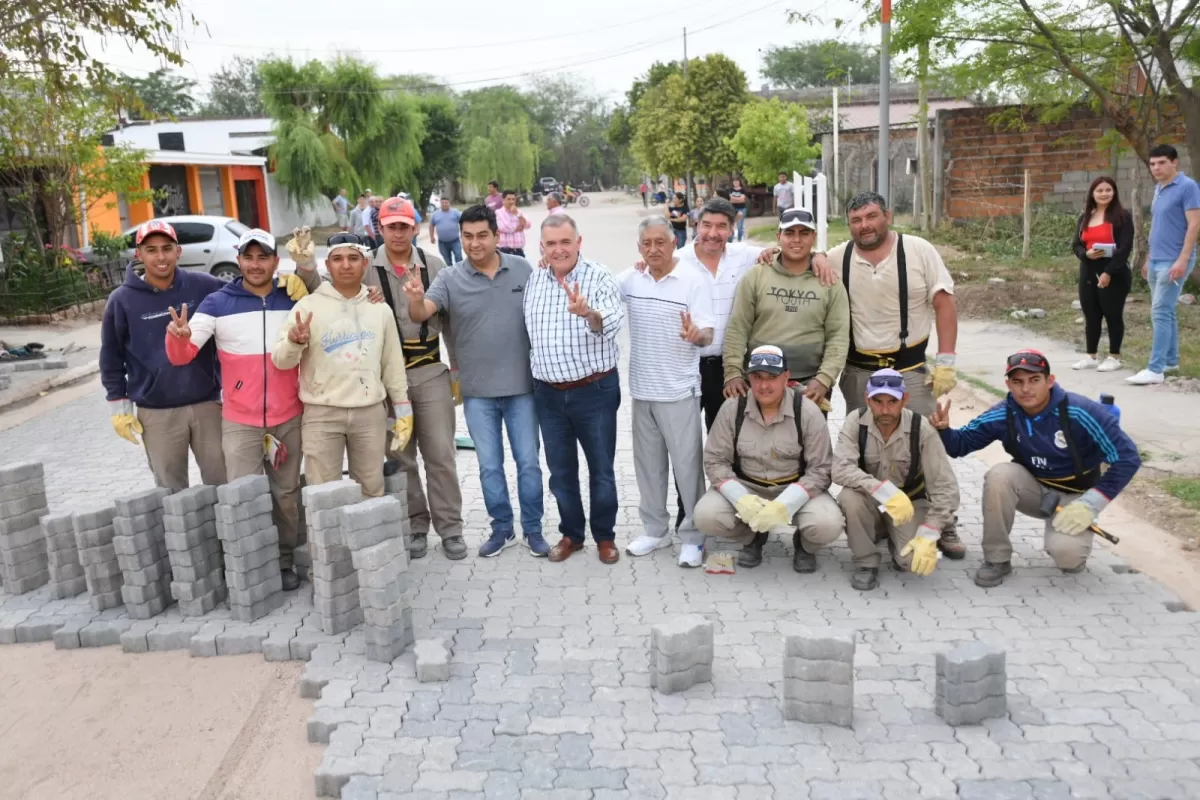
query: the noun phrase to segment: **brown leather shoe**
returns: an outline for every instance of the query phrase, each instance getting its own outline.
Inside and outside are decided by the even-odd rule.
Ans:
[[[605,564],[614,564],[618,562],[619,558],[619,550],[612,540],[597,542],[597,549],[599,560]]]
[[[583,549],[583,542],[575,542],[569,538],[564,536],[557,544],[552,547],[547,558],[551,562],[558,562],[565,561],[573,553]]]

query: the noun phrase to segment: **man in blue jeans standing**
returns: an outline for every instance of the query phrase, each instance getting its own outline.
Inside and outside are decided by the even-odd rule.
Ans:
[[[1197,237],[1200,232],[1200,188],[1194,180],[1178,171],[1178,152],[1172,145],[1160,144],[1149,151],[1149,168],[1157,184],[1154,195],[1148,257],[1142,268],[1142,274],[1151,287],[1153,338],[1151,356],[1147,367],[1128,379],[1128,383],[1135,385],[1162,384],[1165,379],[1165,372],[1177,370],[1179,365],[1179,350],[1176,305],[1184,283],[1195,266]]]
[[[456,209],[451,208],[449,197],[441,197],[440,202],[440,209],[433,212],[430,221],[430,241],[437,246],[444,262],[448,265],[462,261],[463,256],[460,239],[460,223],[461,213]]]
[[[584,546],[586,527],[578,474],[578,447],[582,447],[589,468],[590,522],[600,561],[608,565],[619,561],[614,529],[618,504],[614,471],[617,413],[621,401],[617,337],[625,317],[621,295],[614,278],[604,266],[580,257],[581,238],[573,219],[567,213],[547,216],[540,229],[545,268],[536,270],[529,280],[524,299],[525,324],[529,336],[535,401],[546,449],[551,489],[559,507],[561,539],[548,554],[551,562],[563,561]]]
[[[467,259],[439,271],[426,293],[419,280],[404,283],[411,320],[419,323],[444,310],[448,316],[448,338],[457,357],[464,414],[479,462],[481,485],[492,528],[490,538],[480,547],[479,556],[492,557],[516,542],[513,513],[504,472],[503,431],[505,427],[517,467],[521,528],[533,556],[547,556],[550,549],[542,534],[543,501],[537,422],[530,365],[530,342],[523,315],[523,299],[533,269],[525,259],[498,252],[498,228],[494,211],[478,204],[461,212],[460,237]]]

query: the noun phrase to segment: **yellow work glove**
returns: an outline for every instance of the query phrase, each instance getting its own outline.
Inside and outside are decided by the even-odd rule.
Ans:
[[[896,485],[889,481],[884,481],[872,493],[872,497],[877,500],[896,525],[902,525],[910,521],[914,513],[914,508],[910,499]]]
[[[404,450],[411,438],[414,426],[414,421],[410,402],[394,404],[395,416],[395,421],[392,427],[393,443],[391,448],[395,453]]]
[[[293,238],[286,244],[286,249],[291,257],[299,265],[307,265],[315,261],[315,248],[311,239],[311,230],[307,225],[293,230]]]
[[[1096,512],[1084,499],[1081,498],[1066,505],[1053,517],[1051,525],[1056,532],[1073,536],[1081,534],[1088,530],[1095,520]]]
[[[284,288],[291,300],[298,301],[308,295],[309,293],[303,280],[296,273],[287,273],[278,275],[277,284],[279,288]]]
[[[926,384],[932,386],[932,391],[935,398],[950,392],[957,385],[957,375],[955,367],[956,356],[952,353],[939,353],[936,358],[935,365],[932,372],[926,377]]]
[[[792,483],[776,498],[766,503],[753,519],[749,521],[750,528],[757,532],[768,532],[775,528],[790,526],[794,517],[801,507],[810,499],[806,490],[798,484]]]
[[[461,386],[458,369],[451,369],[450,374],[450,389],[455,406],[461,406],[463,402],[461,391]]]
[[[900,556],[912,555],[910,571],[914,574],[924,577],[930,575],[934,570],[940,557],[936,544],[940,534],[928,526],[923,525],[918,528],[917,534],[904,547],[900,552]]]
[[[111,421],[115,432],[121,437],[136,445],[141,445],[135,434],[143,434],[143,427],[134,414],[133,404],[129,399],[110,401]]]

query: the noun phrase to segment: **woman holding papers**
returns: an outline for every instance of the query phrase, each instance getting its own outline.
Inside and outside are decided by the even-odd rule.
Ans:
[[[1129,260],[1134,238],[1133,223],[1130,215],[1121,205],[1115,179],[1108,177],[1099,177],[1089,187],[1085,209],[1078,222],[1072,248],[1080,261],[1079,296],[1085,322],[1087,356],[1073,365],[1076,370],[1095,368],[1102,372],[1115,371],[1121,367],[1120,352],[1124,333],[1123,310],[1125,301],[1131,287]],[[1109,341],[1109,355],[1102,363],[1097,360],[1102,321],[1107,326]]]

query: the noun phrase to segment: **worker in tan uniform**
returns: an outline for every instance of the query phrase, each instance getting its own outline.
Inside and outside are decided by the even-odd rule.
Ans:
[[[937,566],[939,533],[952,518],[959,505],[959,488],[948,456],[934,425],[906,407],[910,394],[903,374],[893,369],[881,369],[868,376],[863,401],[866,405],[848,413],[834,451],[832,478],[843,488],[837,499],[846,521],[847,538],[856,569],[850,581],[855,589],[866,591],[877,588],[880,559],[877,542],[886,536],[896,569],[924,576],[930,575]]]
[[[802,388],[788,386],[791,375],[782,349],[766,344],[752,350],[746,368],[751,390],[749,395],[727,400],[716,417],[705,447],[705,472],[713,487],[698,501],[692,518],[699,531],[744,545],[737,564],[752,568],[761,563],[763,547],[770,532],[793,532],[793,569],[799,573],[816,572],[816,551],[836,540],[844,528],[843,515],[827,491],[831,483],[832,450],[825,418],[816,404],[804,396]]]
[[[450,352],[451,368],[441,361],[441,334],[451,335],[445,316],[439,312],[420,324],[411,319],[403,288],[409,280],[418,279],[426,290],[445,264],[439,257],[412,245],[418,229],[412,202],[396,196],[383,202],[379,211],[379,224],[383,240],[363,281],[366,286],[381,286],[386,302],[393,309],[399,330],[415,424],[413,437],[398,456],[399,467],[406,474],[407,498],[411,531],[410,558],[422,558],[428,551],[427,537],[432,523],[441,539],[442,549],[448,560],[465,558],[468,550],[463,539],[462,497],[456,466],[455,427],[455,406],[461,404],[455,360]],[[429,493],[423,491],[417,464],[418,447],[425,469]],[[387,465],[388,471],[397,468],[394,462]]]

